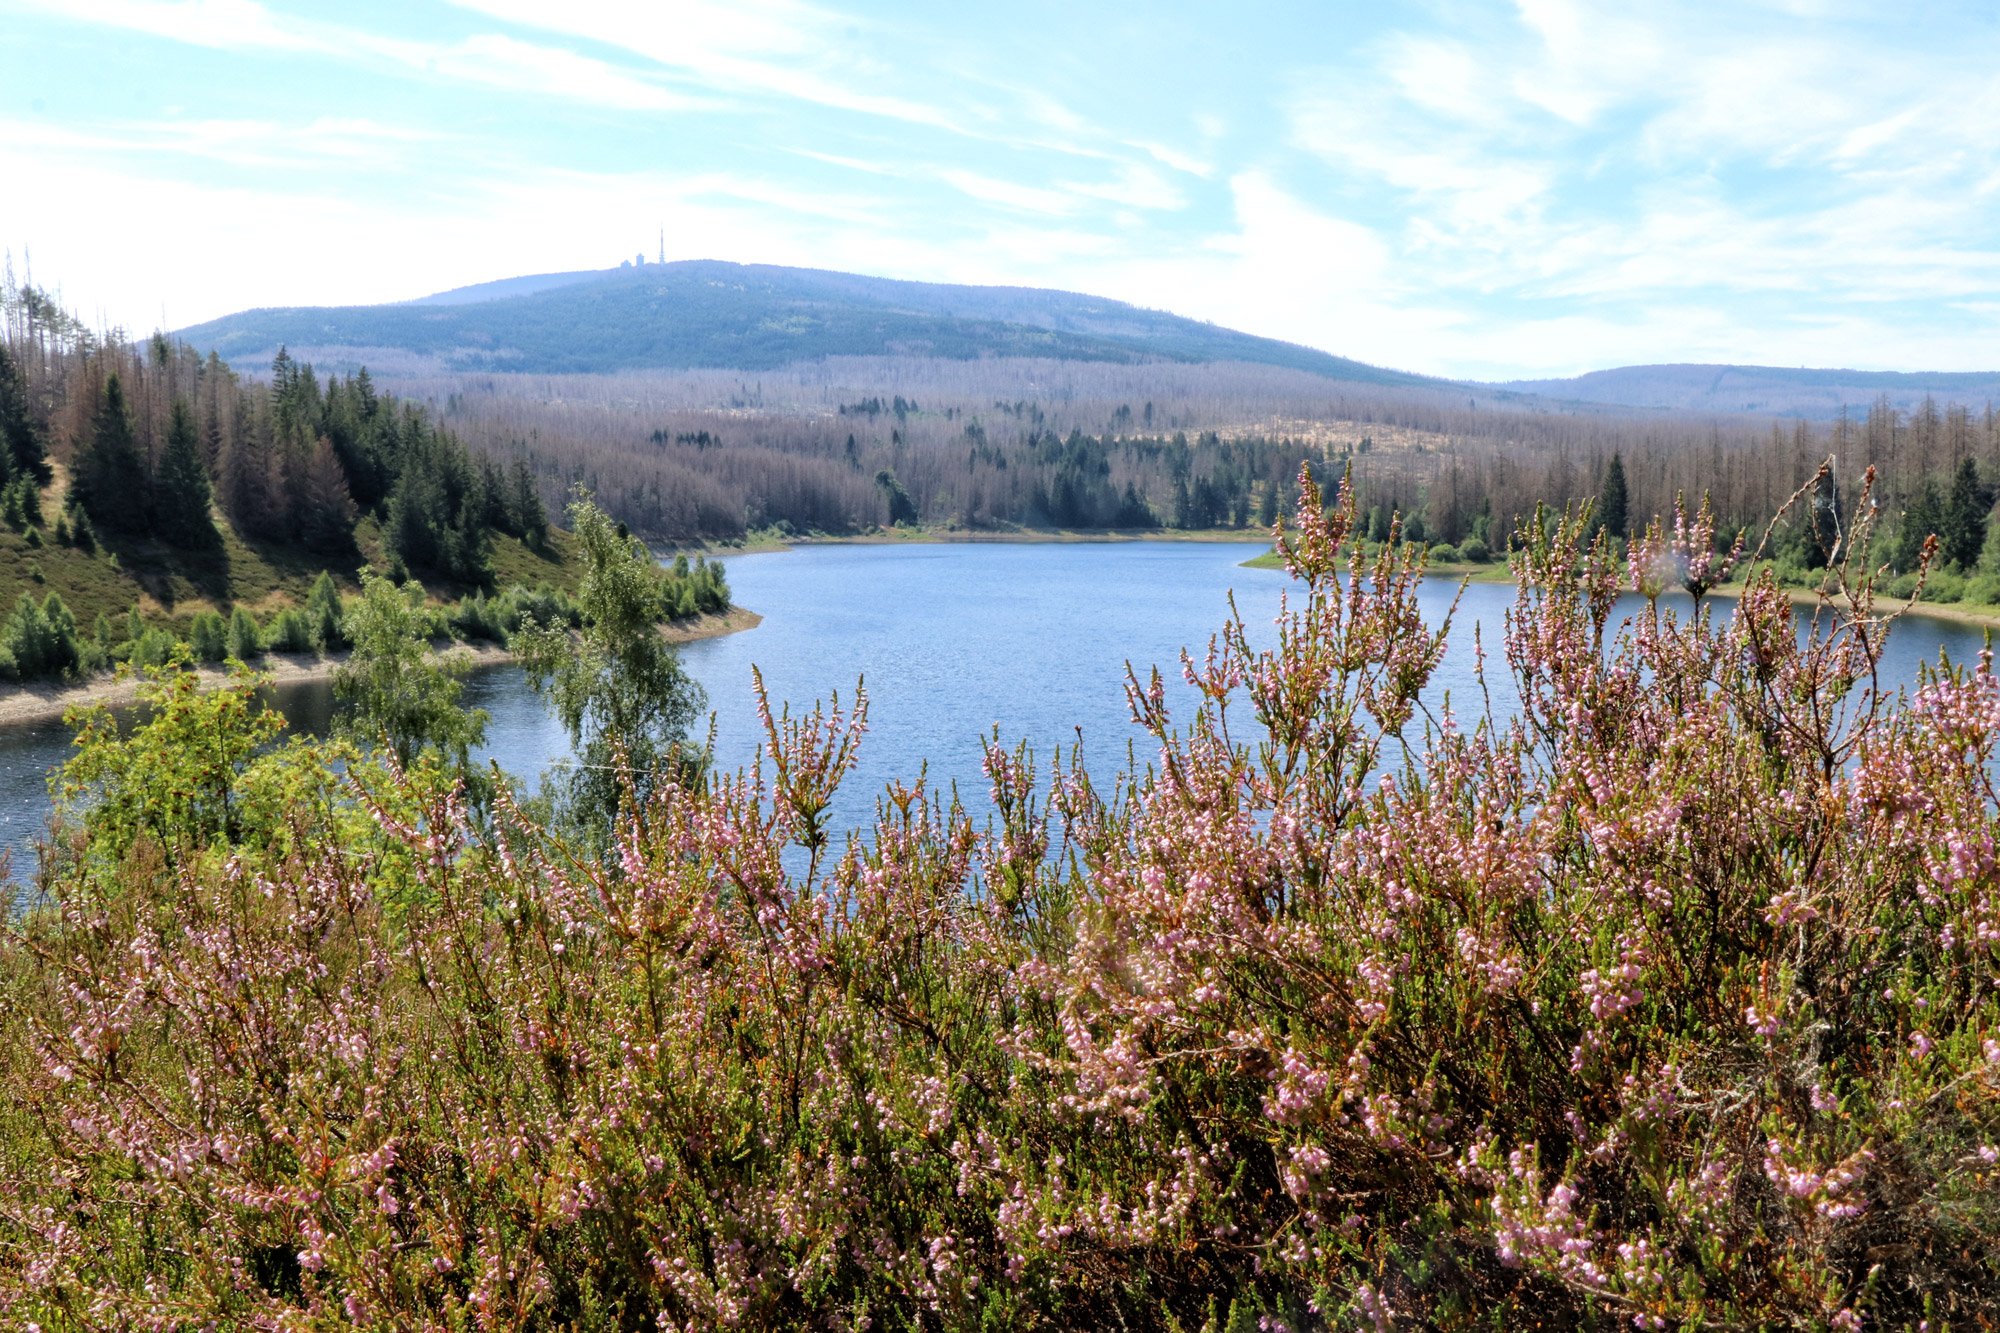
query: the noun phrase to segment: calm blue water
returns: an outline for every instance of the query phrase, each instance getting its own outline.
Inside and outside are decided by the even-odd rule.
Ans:
[[[1284,574],[1240,568],[1263,544],[967,544],[958,545],[828,546],[730,558],[728,568],[735,599],[765,617],[755,630],[687,645],[682,659],[715,713],[717,762],[730,771],[751,761],[762,736],[754,708],[751,668],[761,668],[773,700],[804,710],[837,691],[845,704],[864,676],[870,700],[870,729],[833,819],[837,829],[865,822],[889,778],[913,779],[927,762],[933,784],[958,788],[975,811],[987,803],[979,740],[997,725],[1003,742],[1031,741],[1042,761],[1080,738],[1092,772],[1102,781],[1120,769],[1133,742],[1143,763],[1152,749],[1130,721],[1121,686],[1128,659],[1142,676],[1157,663],[1182,708],[1193,699],[1178,675],[1182,647],[1200,655],[1227,615],[1232,590],[1256,645],[1271,645]],[[478,672],[468,680],[466,702],[492,714],[485,757],[532,781],[567,753],[566,740],[513,667]],[[47,813],[46,772],[68,753],[66,729],[50,724],[0,730],[0,842],[25,870]],[[1472,627],[1482,625],[1489,659],[1501,660],[1502,617],[1515,592],[1505,584],[1468,587],[1435,692],[1467,716],[1481,707],[1473,670]],[[1935,660],[1940,647],[1969,663],[1984,642],[1981,630],[1938,620],[1908,617],[1893,632],[1883,668],[1885,681],[1913,681],[1919,659]],[[324,728],[331,702],[325,685],[301,685],[282,692],[279,702],[296,726]],[[1433,579],[1421,591],[1425,614],[1434,620],[1449,604],[1457,585]],[[1496,708],[1508,710],[1503,673],[1493,681]],[[1619,617],[1640,609],[1638,598],[1626,598]]]

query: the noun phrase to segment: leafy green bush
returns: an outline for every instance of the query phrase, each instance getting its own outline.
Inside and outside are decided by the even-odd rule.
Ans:
[[[1915,595],[1919,581],[1919,575],[1912,571],[1897,575],[1883,590],[1888,596],[1906,599]]]
[[[1951,570],[1934,570],[1925,582],[1922,592],[1922,599],[1927,602],[1946,603],[1956,603],[1963,599],[1967,582],[1963,575]]]
[[[191,623],[187,641],[196,659],[203,662],[215,662],[223,660],[229,649],[228,622],[217,612],[211,610],[198,613]]]
[[[343,608],[341,596],[330,574],[323,570],[309,592],[305,614],[314,644],[322,651],[329,652],[339,651],[347,646],[348,641],[343,628]]]
[[[1992,573],[1982,573],[1968,579],[1963,600],[1967,602],[1987,606],[2000,605],[2000,574]]]
[[[239,606],[232,611],[228,624],[227,643],[227,655],[239,661],[250,662],[262,655],[265,647],[255,617],[244,608]]]
[[[1462,559],[1460,549],[1448,543],[1440,543],[1429,547],[1429,561],[1434,564],[1450,564],[1457,563]]]
[[[135,638],[128,640],[127,660],[136,667],[155,667],[165,665],[171,661],[177,648],[182,647],[181,641],[165,629],[158,627],[147,627]]]
[[[1462,560],[1473,563],[1486,563],[1491,557],[1491,551],[1486,542],[1477,537],[1470,537],[1459,547]]]
[[[511,637],[529,619],[542,626],[575,628],[581,625],[582,615],[574,600],[565,592],[544,582],[531,591],[517,585],[505,595],[506,608],[500,617],[502,626]]]
[[[482,590],[469,597],[462,598],[452,609],[448,617],[449,629],[457,637],[469,640],[484,640],[505,643],[508,631],[505,626],[506,599],[500,596],[489,600]]]
[[[302,654],[310,652],[315,648],[314,628],[304,611],[295,607],[281,609],[272,619],[265,630],[265,641],[269,650],[289,654]]]
[[[25,681],[76,675],[83,668],[75,619],[58,594],[53,591],[40,603],[24,591],[0,632],[0,639],[12,660],[14,674]]]

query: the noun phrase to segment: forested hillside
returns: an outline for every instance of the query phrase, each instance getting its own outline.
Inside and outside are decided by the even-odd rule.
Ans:
[[[1419,385],[1435,381],[1107,299],[1062,292],[924,284],[775,266],[689,261],[552,277],[578,279],[518,295],[525,278],[490,285],[491,299],[474,299],[475,288],[413,303],[359,307],[254,309],[182,330],[180,337],[246,365],[262,365],[283,345],[348,369],[364,361],[401,370],[489,370],[516,373],[595,373],[704,367],[758,370],[829,356],[908,354],[964,360],[997,356],[1122,363],[1238,361],[1289,367],[1353,383]]]
[[[1926,397],[1979,404],[2000,398],[2000,373],[1883,372],[1746,365],[1677,364],[1618,367],[1563,379],[1513,381],[1503,387],[1556,400],[1646,409],[1803,416],[1824,421],[1837,417],[1842,408],[1886,397],[1894,408],[1906,412],[1918,410]]]
[[[662,541],[732,540],[757,529],[849,535],[897,523],[963,531],[1259,529],[1286,507],[1302,461],[1323,476],[1352,469],[1368,537],[1382,539],[1399,513],[1403,536],[1450,547],[1445,556],[1497,557],[1540,503],[1559,508],[1601,498],[1615,457],[1630,514],[1671,512],[1677,496],[1711,500],[1727,538],[1761,525],[1832,456],[1831,512],[1850,516],[1870,466],[1878,471],[1867,501],[1880,511],[1880,552],[1900,576],[1913,571],[1927,535],[1954,533],[1942,552],[1963,576],[2000,572],[1981,554],[1991,489],[2000,479],[2000,417],[1987,407],[1925,399],[1907,413],[1883,397],[1827,420],[1542,411],[1440,391],[1340,386],[1280,368],[854,358],[748,378],[723,372],[621,377],[461,376],[402,381],[407,392],[438,403],[442,418],[478,452],[533,470],[546,494],[580,480],[619,518]],[[1773,534],[1774,552],[1800,576],[1818,559],[1802,501]],[[1929,596],[1962,594],[1953,574],[1929,584]]]
[[[0,615],[0,674],[27,677],[85,674],[114,660],[159,658],[177,636],[204,657],[339,646],[339,598],[367,564],[397,580],[422,580],[437,599],[541,587],[553,597],[572,581],[565,538],[552,534],[541,494],[525,466],[508,475],[435,424],[427,410],[375,391],[366,372],[325,380],[281,352],[265,378],[243,378],[215,355],[157,334],[142,346],[90,330],[41,291],[7,282],[4,291],[5,336],[0,341]]]

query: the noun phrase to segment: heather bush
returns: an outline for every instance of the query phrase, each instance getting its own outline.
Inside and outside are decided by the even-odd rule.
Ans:
[[[1128,685],[1151,761],[1113,781],[989,746],[992,815],[983,826],[921,780],[884,791],[872,829],[839,836],[826,813],[866,731],[866,705],[764,716],[767,742],[751,770],[660,782],[623,816],[609,855],[586,857],[500,796],[482,825],[436,768],[351,763],[341,797],[264,801],[260,842],[208,809],[56,863],[0,953],[0,1320],[22,1327],[513,1328],[1975,1328],[1999,1318],[2000,857],[1990,765],[2000,708],[1991,662],[1939,666],[1901,703],[1874,676],[1885,624],[1872,610],[1865,516],[1805,611],[1763,570],[1729,611],[1707,596],[1744,554],[1717,552],[1707,511],[1637,535],[1622,566],[1579,518],[1541,515],[1518,531],[1518,599],[1484,677],[1519,714],[1451,717],[1421,695],[1448,642],[1417,615],[1418,551],[1352,551],[1350,497],[1324,511],[1308,477],[1289,560],[1302,585],[1266,652],[1235,622],[1185,668],[1196,703],[1176,717],[1158,675]],[[1649,605],[1620,626],[1611,607],[1628,586]],[[1691,614],[1658,603],[1675,584],[1696,595]]]

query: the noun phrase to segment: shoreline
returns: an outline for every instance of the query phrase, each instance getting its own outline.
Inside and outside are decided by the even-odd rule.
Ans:
[[[2000,629],[2000,606],[1973,608],[1961,604],[1907,599],[1878,594],[1874,600],[1874,615],[1898,617],[1907,615],[1966,625]],[[1425,576],[1484,584],[1515,584],[1510,567],[1497,561],[1484,564],[1455,563],[1427,566]],[[1284,564],[1273,549],[1249,561],[1242,562],[1241,567],[1283,572]],[[1803,588],[1783,588],[1794,605],[1818,606],[1820,594]],[[1745,585],[1734,582],[1717,587],[1709,595],[1732,600],[1740,597]],[[1663,595],[1673,597],[1686,596],[1685,591],[1675,587]]]
[[[1140,542],[1172,542],[1222,544],[1269,544],[1267,528],[1183,530],[1170,529],[1046,530],[891,530],[847,536],[802,535],[776,539],[748,541],[738,546],[661,547],[662,552],[722,558],[754,554],[780,553],[802,547],[832,545],[1007,544],[1120,544]]]
[[[138,702],[138,680],[129,673],[99,675],[87,681],[66,684],[42,683],[16,686],[0,696],[0,728],[59,721],[69,708],[81,705],[127,706]],[[281,687],[331,679],[334,670],[349,659],[349,652],[326,655],[272,653],[265,654],[252,668],[272,686]],[[749,630],[761,623],[762,615],[734,605],[722,615],[705,614],[663,625],[661,633],[670,643],[681,644]],[[457,642],[433,652],[438,656],[465,662],[469,671],[505,665],[516,660],[512,650],[492,642]],[[195,671],[207,689],[224,683],[229,673],[207,663]]]

